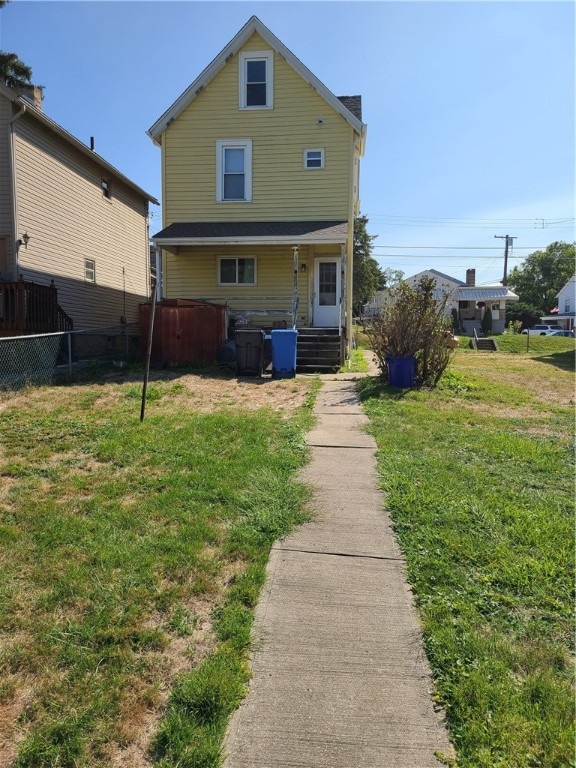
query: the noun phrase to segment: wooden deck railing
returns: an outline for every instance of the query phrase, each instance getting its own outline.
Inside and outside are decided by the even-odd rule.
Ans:
[[[7,335],[38,333],[47,333],[73,330],[73,321],[58,304],[57,290],[54,284],[47,286],[20,280],[15,282],[5,281],[0,281],[0,334]]]

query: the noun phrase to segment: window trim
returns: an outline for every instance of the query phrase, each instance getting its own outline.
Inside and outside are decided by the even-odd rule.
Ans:
[[[239,109],[244,110],[269,110],[273,109],[273,99],[274,95],[273,90],[274,51],[248,51],[240,53],[239,60]],[[266,105],[247,105],[247,61],[266,60]]]
[[[308,148],[304,150],[303,157],[303,162],[305,170],[320,170],[324,168],[325,164],[325,159],[324,148]],[[320,166],[312,166],[308,165],[309,158],[308,155],[313,152],[316,153],[320,153]]]
[[[217,285],[224,287],[252,287],[257,285],[257,257],[254,255],[243,255],[239,256],[225,255],[217,256]],[[251,259],[254,263],[254,281],[250,283],[242,283],[238,282],[238,261],[241,259]],[[224,260],[236,260],[236,282],[221,282],[221,262]]]
[[[230,140],[216,140],[216,201],[220,203],[244,203],[252,201],[252,139],[232,139]],[[242,148],[244,151],[244,198],[232,199],[228,199],[224,198],[224,159],[225,149],[230,148]]]
[[[96,263],[94,259],[84,258],[84,281],[92,284],[96,284]],[[92,275],[91,279],[88,275],[90,271]],[[89,264],[93,265],[90,268]]]

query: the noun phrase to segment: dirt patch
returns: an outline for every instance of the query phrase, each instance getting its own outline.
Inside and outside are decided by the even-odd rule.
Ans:
[[[292,412],[303,404],[310,389],[312,380],[310,377],[274,380],[266,378],[258,379],[221,379],[199,376],[186,375],[179,378],[178,383],[182,389],[178,393],[166,395],[175,407],[184,407],[195,412],[208,413],[217,410],[254,410],[262,408],[268,408],[288,413]]]

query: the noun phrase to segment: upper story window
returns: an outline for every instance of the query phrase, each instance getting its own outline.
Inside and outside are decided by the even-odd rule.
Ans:
[[[109,181],[102,178],[101,182],[101,186],[103,197],[110,199],[111,197],[111,186]]]
[[[304,153],[304,167],[307,169],[320,169],[324,167],[324,149],[307,149]]]
[[[252,140],[219,140],[216,144],[217,155],[216,160],[217,177],[216,182],[217,202],[250,202],[252,198]]]
[[[95,261],[91,259],[84,259],[84,276],[86,282],[94,283],[96,282],[95,269]]]
[[[241,53],[239,59],[239,101],[240,109],[271,109],[273,105],[273,51]]]

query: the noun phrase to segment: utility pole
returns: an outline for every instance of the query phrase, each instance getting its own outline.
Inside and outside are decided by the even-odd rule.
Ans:
[[[512,241],[518,237],[506,235],[504,236],[493,236],[496,238],[505,240],[504,265],[504,269],[502,283],[505,287],[507,284],[507,269],[508,263],[509,247],[512,247],[513,243]]]

